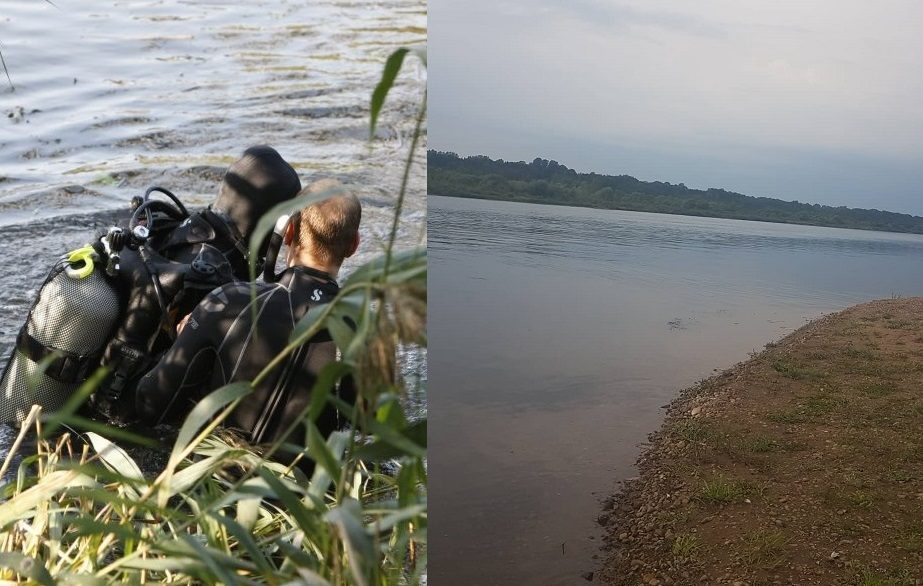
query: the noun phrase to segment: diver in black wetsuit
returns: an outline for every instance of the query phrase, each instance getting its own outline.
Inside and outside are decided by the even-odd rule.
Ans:
[[[358,246],[361,207],[356,196],[344,192],[309,206],[293,216],[286,227],[284,240],[288,247],[287,267],[274,283],[258,283],[254,312],[250,283],[235,283],[223,286],[209,294],[180,326],[181,331],[175,343],[152,371],[142,378],[138,386],[137,407],[139,414],[150,423],[176,419],[184,416],[195,402],[211,391],[234,381],[251,381],[286,346],[295,325],[313,306],[331,301],[339,291],[335,279],[344,259],[352,256]],[[310,403],[312,386],[323,367],[336,359],[337,349],[327,332],[321,332],[296,351],[286,366],[281,366],[262,384],[246,397],[229,417],[227,425],[243,432],[248,441],[255,444],[277,440]],[[316,423],[325,435],[338,426],[338,413],[330,407]],[[318,193],[337,184],[322,180],[306,188],[302,193]],[[341,398],[350,403],[355,400],[351,386],[341,384],[339,392]]]
[[[132,393],[138,378],[153,365],[151,358],[165,351],[173,341],[177,317],[187,315],[209,291],[234,280],[246,280],[248,277],[248,242],[258,220],[271,207],[295,196],[301,187],[297,172],[270,146],[255,146],[245,150],[243,156],[230,166],[223,179],[217,200],[208,208],[182,221],[154,221],[144,255],[129,247],[122,251],[115,285],[120,297],[120,322],[104,353],[102,363],[113,369],[112,375],[93,396],[91,412],[103,415],[112,421],[129,421],[135,418]],[[253,253],[263,256],[265,247]],[[167,226],[155,232],[153,226]]]

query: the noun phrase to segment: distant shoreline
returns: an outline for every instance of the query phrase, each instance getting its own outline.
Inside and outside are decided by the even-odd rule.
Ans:
[[[917,379],[923,367],[923,297],[868,302],[812,321],[756,356],[686,390],[669,405],[665,421],[637,462],[641,473],[606,502],[598,521],[606,528],[606,559],[592,582],[617,585],[715,583],[738,584],[790,583],[911,584],[923,577],[923,497],[918,484],[923,478],[923,399]]]
[[[428,192],[434,195],[487,200],[667,214],[694,217],[706,217],[899,233],[923,234],[923,217],[873,209],[838,207],[746,195],[713,188],[705,190],[687,188],[684,184],[642,181],[627,175],[614,176],[577,172],[554,161],[536,159],[531,163],[494,160],[484,156],[460,157],[456,154],[429,150],[428,155]]]
[[[607,211],[615,211],[648,214],[726,220],[786,225],[815,227],[845,230],[860,230],[864,232],[880,232],[888,234],[898,234],[916,236],[923,236],[923,233],[913,232],[906,232],[869,228],[865,229],[840,226],[831,226],[816,224],[753,219],[685,214],[676,212],[656,212],[641,210],[584,206],[567,203],[560,203],[541,201],[515,200],[476,196],[447,195],[429,192],[426,197],[434,197],[452,198],[466,200],[491,201],[516,204],[520,203],[556,207],[569,207],[579,209],[595,209]]]

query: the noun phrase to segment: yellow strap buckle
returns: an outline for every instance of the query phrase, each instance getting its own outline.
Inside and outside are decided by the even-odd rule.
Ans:
[[[94,270],[94,260],[96,253],[92,246],[88,245],[84,247],[70,252],[67,256],[67,265],[64,270],[68,277],[75,279],[82,279],[88,277]]]

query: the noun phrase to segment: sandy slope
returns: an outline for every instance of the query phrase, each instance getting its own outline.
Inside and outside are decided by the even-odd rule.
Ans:
[[[748,361],[686,390],[670,407],[662,429],[652,436],[652,446],[639,458],[640,478],[628,482],[608,503],[600,519],[607,532],[607,559],[593,578],[597,584],[923,584],[923,298],[873,301],[812,322]]]

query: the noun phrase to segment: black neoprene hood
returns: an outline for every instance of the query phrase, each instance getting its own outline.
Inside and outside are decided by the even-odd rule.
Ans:
[[[260,217],[275,205],[295,197],[301,188],[301,183],[295,170],[281,156],[274,148],[264,145],[249,147],[240,159],[230,166],[222,182],[218,196],[212,207],[214,211],[227,215],[245,238],[249,239]]]

